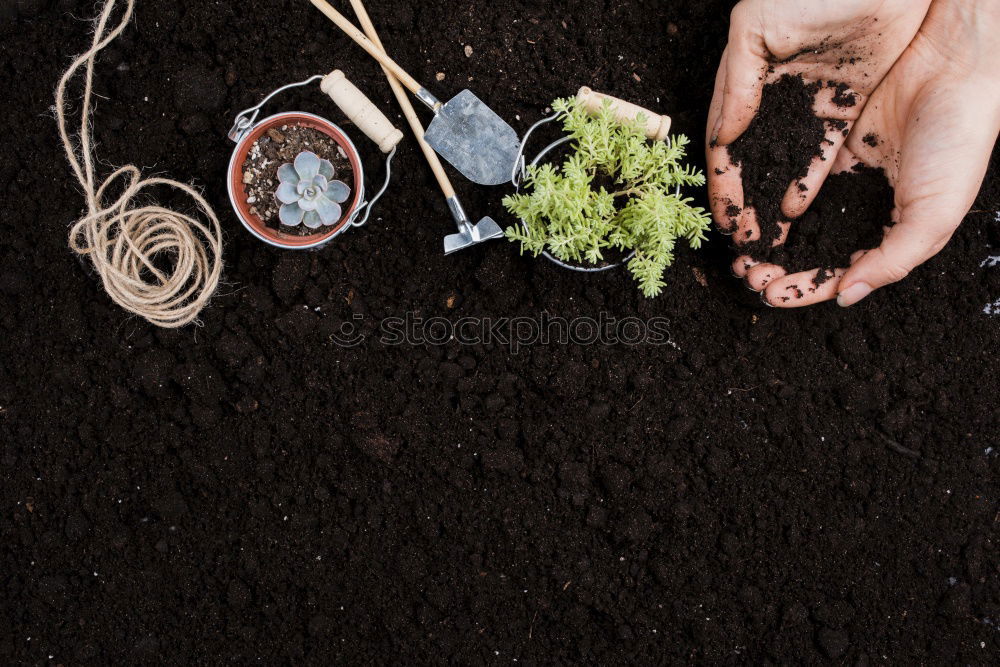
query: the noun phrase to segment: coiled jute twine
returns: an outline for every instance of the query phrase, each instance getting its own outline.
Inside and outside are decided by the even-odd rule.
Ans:
[[[119,168],[96,188],[90,120],[94,65],[97,54],[120,35],[132,17],[135,0],[127,0],[121,22],[109,32],[107,25],[118,0],[107,0],[98,18],[90,49],[76,59],[63,75],[57,87],[55,108],[60,134],[68,160],[85,194],[88,212],[72,226],[68,243],[76,253],[89,259],[111,298],[118,305],[160,327],[179,328],[198,321],[198,316],[217,289],[222,271],[222,233],[218,218],[206,200],[190,185],[163,178],[142,178],[140,170],[132,165]],[[84,65],[86,77],[82,102],[80,131],[75,144],[67,129],[66,87],[77,71]],[[149,202],[142,192],[156,186],[164,186],[184,192],[195,202],[197,213],[188,215]],[[111,201],[108,193],[120,181],[121,194]]]

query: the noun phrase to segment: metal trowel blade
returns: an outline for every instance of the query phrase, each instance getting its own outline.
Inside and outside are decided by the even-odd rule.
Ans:
[[[481,185],[494,186],[509,182],[520,150],[520,139],[515,130],[487,106],[471,91],[465,90],[440,108],[426,133],[425,139],[437,153],[471,181]]]

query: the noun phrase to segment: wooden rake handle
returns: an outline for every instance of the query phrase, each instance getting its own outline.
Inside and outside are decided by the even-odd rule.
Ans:
[[[424,128],[410,100],[395,74],[390,68],[383,65],[389,83],[427,161],[446,198],[453,198],[456,193],[440,159],[436,153],[424,139]],[[384,46],[364,5],[363,0],[351,0],[351,4],[364,30],[371,42],[384,54]]]
[[[310,0],[310,2],[322,12],[344,32],[397,78],[411,93],[415,94],[424,89],[421,85],[361,32],[342,14],[324,0]]]

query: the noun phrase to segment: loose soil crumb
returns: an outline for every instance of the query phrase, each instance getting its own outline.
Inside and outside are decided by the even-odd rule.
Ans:
[[[842,135],[846,137],[849,133],[848,122],[842,119],[830,119],[825,122],[829,128],[842,133]],[[824,139],[825,143],[829,145],[834,143],[828,139]]]
[[[842,108],[847,108],[854,107],[857,103],[857,97],[855,93],[849,92],[850,88],[847,84],[830,81],[826,84],[834,89],[834,95],[832,99],[833,103]]]
[[[345,152],[332,138],[316,129],[307,127],[283,125],[279,128],[273,128],[253,144],[243,165],[243,182],[251,213],[258,216],[267,226],[287,234],[306,236],[313,235],[322,230],[310,229],[303,225],[291,227],[281,224],[279,217],[280,203],[274,195],[280,183],[277,174],[282,165],[292,163],[301,152],[310,151],[334,164],[335,178],[353,187],[354,183],[353,168]]]

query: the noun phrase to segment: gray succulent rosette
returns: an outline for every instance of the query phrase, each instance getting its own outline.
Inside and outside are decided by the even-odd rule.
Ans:
[[[334,180],[335,172],[333,164],[328,160],[322,159],[310,151],[302,151],[295,159],[294,164],[283,164],[277,173],[280,183],[275,195],[282,205],[279,211],[279,219],[282,224],[291,227],[304,225],[311,230],[334,225],[342,218],[342,204],[350,198],[351,188],[342,181]]]

